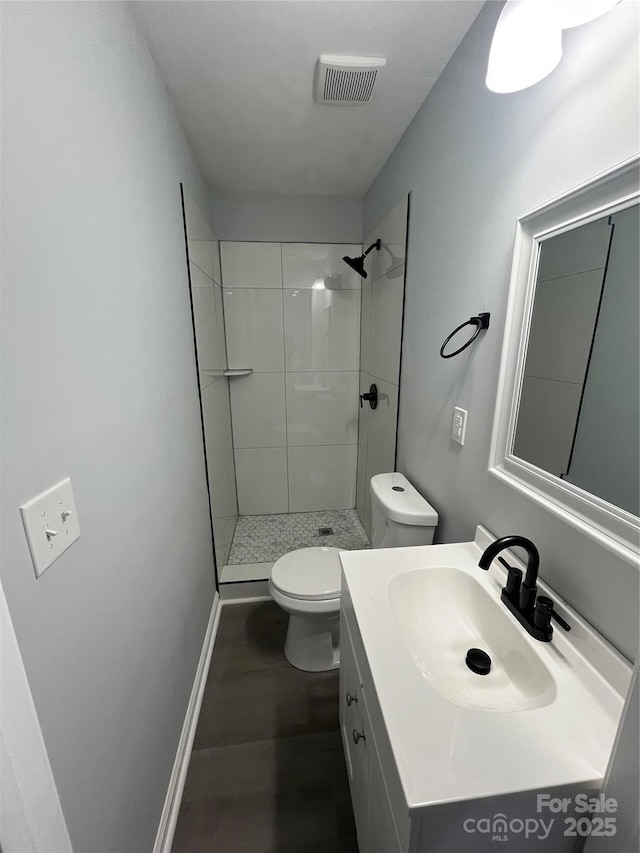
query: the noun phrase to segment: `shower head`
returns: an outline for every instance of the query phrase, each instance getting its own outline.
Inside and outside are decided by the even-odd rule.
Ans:
[[[367,273],[364,267],[364,255],[355,258],[351,258],[347,256],[344,256],[343,260],[354,270],[362,277],[365,278],[367,277]]]
[[[377,239],[374,243],[372,243],[364,253],[360,256],[353,258],[346,256],[342,259],[356,272],[363,278],[367,278],[367,273],[364,267],[364,261],[366,257],[373,249],[380,250],[381,246],[381,240]]]

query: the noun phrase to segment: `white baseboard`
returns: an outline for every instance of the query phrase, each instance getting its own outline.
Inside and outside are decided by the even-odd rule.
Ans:
[[[199,715],[216,634],[219,624],[221,605],[219,596],[216,591],[197,669],[168,788],[154,846],[153,853],[170,853],[172,845]]]

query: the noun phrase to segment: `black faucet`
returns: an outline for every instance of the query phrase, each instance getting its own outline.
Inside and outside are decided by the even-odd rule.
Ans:
[[[499,558],[508,571],[507,582],[501,593],[501,599],[517,619],[534,638],[544,642],[550,641],[554,631],[550,624],[552,617],[556,618],[565,630],[571,629],[553,610],[553,602],[544,596],[537,597],[537,579],[540,559],[538,550],[532,541],[519,535],[510,535],[498,539],[486,548],[479,561],[479,567],[487,571],[493,559],[502,551],[509,548],[520,547],[526,550],[528,557],[526,573],[523,582],[521,570],[510,566],[503,558]]]

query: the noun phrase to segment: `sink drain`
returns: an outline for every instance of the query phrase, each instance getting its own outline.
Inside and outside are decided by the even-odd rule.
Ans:
[[[465,661],[467,666],[475,673],[481,675],[485,675],[489,674],[491,667],[491,657],[485,652],[476,648],[472,648],[468,650]]]

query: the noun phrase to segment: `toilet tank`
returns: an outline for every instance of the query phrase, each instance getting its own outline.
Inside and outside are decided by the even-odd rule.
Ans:
[[[438,514],[401,473],[382,473],[371,478],[370,487],[372,506],[372,548],[400,547],[432,544],[438,520]]]

